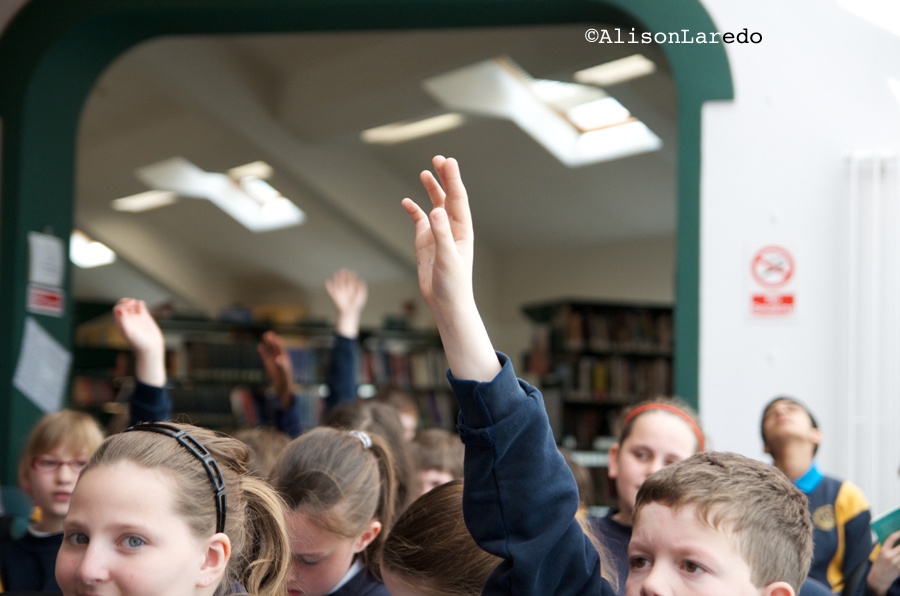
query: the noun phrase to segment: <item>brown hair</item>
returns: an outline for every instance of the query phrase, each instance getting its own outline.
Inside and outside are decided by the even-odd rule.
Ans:
[[[244,443],[248,447],[249,457],[248,467],[251,474],[261,478],[267,479],[278,456],[291,440],[287,434],[271,427],[244,428],[234,432],[233,436]]]
[[[641,508],[650,503],[659,503],[674,510],[693,505],[700,521],[721,532],[725,532],[733,541],[737,550],[750,567],[752,584],[760,588],[777,581],[786,581],[797,591],[808,573],[812,554],[812,529],[806,496],[789,481],[777,468],[735,453],[717,452],[702,452],[653,473],[642,485],[637,495],[633,517],[635,524],[639,523]]]
[[[400,388],[395,385],[385,385],[379,389],[372,399],[378,402],[387,404],[396,408],[401,412],[411,414],[417,417],[419,416],[419,406],[414,396],[410,391]]]
[[[385,542],[381,557],[381,566],[425,596],[473,596],[481,594],[484,584],[492,570],[501,562],[500,558],[479,548],[465,526],[462,507],[463,485],[461,481],[455,480],[438,487],[418,498],[397,520]]]
[[[242,585],[248,593],[264,596],[282,596],[285,592],[290,560],[290,546],[284,519],[284,504],[269,485],[247,473],[248,452],[246,446],[236,439],[207,429],[174,422],[165,425],[188,433],[210,452],[224,479],[227,509],[225,515],[225,533],[231,541],[231,554],[221,586]],[[124,432],[108,438],[93,455],[84,473],[92,468],[127,461],[149,469],[159,469],[169,473],[175,483],[175,511],[184,518],[197,537],[213,536],[217,522],[217,509],[208,473],[197,457],[170,435],[153,432]]]
[[[342,405],[332,410],[322,422],[322,426],[350,430],[360,430],[380,435],[387,443],[393,457],[393,469],[396,481],[395,501],[394,510],[399,514],[419,493],[414,461],[410,446],[406,440],[404,430],[397,410],[392,406],[367,399]]]
[[[32,429],[20,456],[18,468],[18,476],[20,484],[27,478],[28,470],[33,458],[49,452],[59,447],[65,447],[75,451],[84,451],[88,457],[103,443],[103,433],[97,421],[91,416],[85,413],[68,409],[63,409],[43,416]]]
[[[697,440],[696,451],[703,451],[705,439],[697,412],[685,402],[678,397],[658,396],[652,399],[643,401],[622,412],[621,416],[617,425],[616,434],[620,447],[630,435],[636,421],[647,412],[656,411],[664,411],[679,418],[691,428]]]
[[[328,531],[343,537],[354,538],[362,534],[371,520],[381,521],[383,529],[363,552],[363,559],[368,569],[376,578],[381,576],[377,564],[377,554],[394,519],[395,483],[392,454],[385,440],[376,434],[358,436],[349,431],[326,427],[318,427],[291,441],[278,458],[271,472],[272,483],[282,495],[292,511],[302,510]]]
[[[455,479],[462,479],[465,448],[459,436],[445,429],[437,428],[429,428],[419,432],[413,440],[413,450],[416,462],[417,471],[436,470],[447,472]]]

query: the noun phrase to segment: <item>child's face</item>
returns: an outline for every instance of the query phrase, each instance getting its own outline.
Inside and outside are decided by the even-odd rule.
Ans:
[[[794,594],[787,583],[780,582],[758,589],[752,583],[750,566],[737,551],[731,536],[700,521],[694,505],[686,505],[677,510],[658,503],[650,503],[642,507],[628,549],[630,570],[626,583],[626,596],[637,596],[757,596],[764,594]]]
[[[690,426],[676,415],[663,411],[651,411],[640,414],[634,421],[631,433],[621,445],[616,444],[610,449],[609,460],[609,476],[616,481],[620,512],[625,520],[630,520],[637,493],[644,481],[654,472],[665,466],[685,459],[696,452],[697,438]]]
[[[173,508],[174,486],[172,480],[162,472],[139,467],[129,462],[121,462],[113,465],[94,468],[84,474],[75,490],[65,525],[65,535],[57,557],[56,578],[65,595],[120,596],[166,595],[193,596],[212,592],[215,586],[204,589],[197,584],[210,581],[200,572],[207,552],[205,543],[193,535],[186,522]]]
[[[87,463],[91,453],[81,450],[75,450],[67,446],[58,446],[52,450],[33,458],[29,464],[23,483],[23,489],[31,498],[34,504],[40,508],[42,515],[37,529],[47,532],[61,532],[63,521],[69,508],[71,496],[81,471]]]
[[[763,418],[763,433],[766,438],[767,445],[777,445],[788,439],[802,439],[813,445],[818,444],[821,439],[821,431],[813,426],[810,416],[801,404],[788,399],[781,399],[770,405],[765,412]]]
[[[426,470],[419,470],[417,473],[421,488],[420,496],[437,487],[455,479],[452,474],[444,470],[430,469]]]
[[[356,554],[365,549],[381,529],[380,522],[371,522],[378,527],[373,531],[371,526],[363,535],[353,538],[344,537],[328,531],[312,520],[300,508],[286,515],[291,545],[292,562],[289,575],[288,592],[289,596],[322,596],[331,592],[349,570]],[[325,516],[334,514],[330,512]]]

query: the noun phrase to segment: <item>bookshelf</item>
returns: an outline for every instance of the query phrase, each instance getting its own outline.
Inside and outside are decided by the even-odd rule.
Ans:
[[[333,326],[325,324],[265,324],[160,318],[158,322],[166,338],[168,375],[175,417],[220,430],[257,425],[253,394],[262,390],[268,383],[256,345],[265,331],[273,330],[282,337],[292,362],[296,406],[304,427],[316,426],[322,413],[322,397],[327,395],[326,376],[334,335]],[[358,384],[361,397],[369,397],[386,384],[410,392],[419,404],[423,425],[455,429],[456,407],[444,374],[447,366],[437,331],[402,329],[363,329],[360,334],[360,356]],[[123,397],[130,386],[130,354],[110,322],[105,326],[92,325],[84,333],[76,333],[72,405],[98,411],[116,411],[114,400]]]
[[[594,477],[597,505],[610,505],[613,497],[606,474],[605,454],[613,440],[615,424],[623,408],[645,399],[660,395],[671,395],[673,386],[673,309],[667,305],[562,299],[524,306],[523,311],[532,323],[532,339],[523,367],[542,389],[557,440],[578,455],[575,459],[590,469]]]

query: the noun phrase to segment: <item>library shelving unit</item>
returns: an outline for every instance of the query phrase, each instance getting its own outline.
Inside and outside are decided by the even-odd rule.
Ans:
[[[523,306],[523,311],[533,325],[531,345],[526,356],[525,369],[543,390],[552,421],[557,440],[571,451],[575,461],[591,469],[595,479],[596,505],[609,505],[614,495],[606,479],[607,451],[612,441],[616,422],[623,408],[645,399],[660,395],[672,395],[673,309],[668,305],[576,300],[555,300]]]
[[[229,322],[192,319],[160,318],[158,322],[166,338],[169,382],[175,417],[201,425],[225,430],[259,423],[253,395],[264,388],[268,381],[256,347],[264,331],[273,330],[282,337],[292,362],[296,406],[304,427],[316,426],[322,413],[322,397],[327,394],[326,373],[334,338],[334,326],[319,323],[277,324]],[[387,385],[410,392],[419,402],[423,424],[453,428],[455,424],[455,404],[444,374],[446,362],[437,332],[420,330],[365,329],[360,332],[360,356],[358,384],[361,396],[368,397]],[[130,388],[130,354],[110,322],[107,326],[94,326],[86,333],[76,333],[75,362],[73,369],[73,405],[97,411],[116,410],[109,402],[123,399]]]

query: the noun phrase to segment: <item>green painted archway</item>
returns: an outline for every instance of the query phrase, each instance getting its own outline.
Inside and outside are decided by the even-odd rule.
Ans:
[[[601,23],[628,28],[635,26],[651,32],[716,31],[715,24],[698,0],[79,0],[29,0],[8,25],[0,38],[0,107],[2,146],[0,153],[0,393],[0,483],[14,485],[17,456],[28,430],[41,414],[11,383],[22,342],[28,283],[28,232],[39,231],[67,239],[73,224],[76,134],[82,107],[97,77],[117,56],[143,40],[163,35],[504,26],[575,23]],[[704,101],[730,99],[733,95],[731,75],[723,44],[662,44],[677,83],[679,114],[675,371],[675,392],[696,406],[699,362],[699,217],[701,110]],[[71,346],[71,312],[68,306],[62,317],[33,315],[58,342]]]

